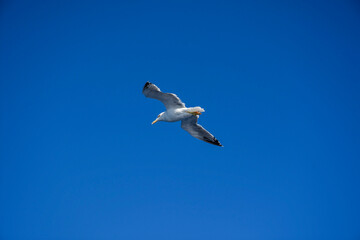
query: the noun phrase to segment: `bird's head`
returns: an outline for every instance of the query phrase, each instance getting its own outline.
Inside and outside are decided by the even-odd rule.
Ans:
[[[163,112],[161,113],[157,116],[157,118],[151,123],[153,124],[159,121],[162,121],[163,119],[164,112]]]

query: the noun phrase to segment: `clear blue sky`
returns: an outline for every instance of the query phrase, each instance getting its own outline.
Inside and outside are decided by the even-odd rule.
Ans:
[[[8,240],[154,239],[158,240],[239,239],[261,240],[346,239],[360,239],[360,3],[356,1],[85,1],[4,1],[0,4],[0,98],[1,102],[0,163],[0,239]],[[220,148],[193,138],[180,128],[180,123],[166,123],[150,124],[164,108],[161,103],[143,96],[141,91],[146,80],[155,83],[164,91],[177,93],[188,106],[200,106],[206,109],[199,122],[214,134],[225,147]]]

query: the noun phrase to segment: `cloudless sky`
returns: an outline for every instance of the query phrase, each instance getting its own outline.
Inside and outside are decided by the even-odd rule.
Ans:
[[[55,1],[28,1],[4,0],[0,5],[0,239],[7,240],[154,239],[158,240],[239,239],[295,239],[360,239],[360,3],[356,1]],[[180,128],[180,123],[151,123],[164,108],[160,102],[143,97],[142,88],[146,81],[153,82],[166,92],[174,92],[189,106],[202,106],[206,111],[198,121],[219,139],[224,148],[211,145],[194,138]]]

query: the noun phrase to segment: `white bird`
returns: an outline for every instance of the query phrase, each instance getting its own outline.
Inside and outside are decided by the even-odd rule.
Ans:
[[[218,146],[222,146],[220,142],[210,133],[197,123],[200,114],[206,110],[200,107],[195,107],[187,108],[183,102],[173,93],[163,93],[156,85],[149,82],[146,82],[143,89],[143,94],[147,97],[159,100],[165,105],[166,111],[159,114],[155,120],[151,123],[153,124],[159,121],[171,122],[175,122],[181,120],[181,127],[192,135],[193,137]]]

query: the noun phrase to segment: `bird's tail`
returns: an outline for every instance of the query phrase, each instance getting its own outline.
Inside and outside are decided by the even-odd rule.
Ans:
[[[196,107],[187,108],[187,111],[190,112],[201,112],[199,113],[204,112],[206,111],[202,108],[198,106]]]

